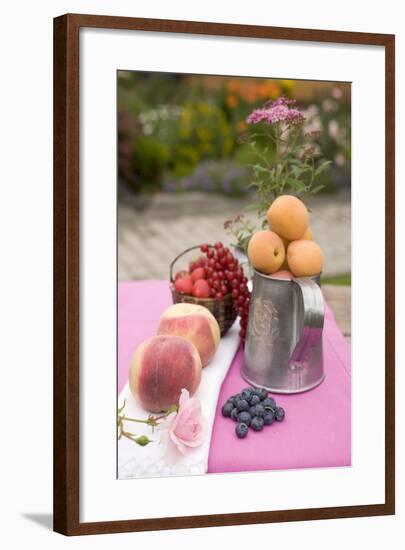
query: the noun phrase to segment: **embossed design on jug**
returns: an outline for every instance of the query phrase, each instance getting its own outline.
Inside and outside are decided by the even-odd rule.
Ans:
[[[270,349],[273,347],[275,340],[279,335],[278,313],[273,303],[267,297],[265,301],[262,297],[255,297],[250,309],[249,322],[249,338],[253,339],[255,344],[257,343]]]

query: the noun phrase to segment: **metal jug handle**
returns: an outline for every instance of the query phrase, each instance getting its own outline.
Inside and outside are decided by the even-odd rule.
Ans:
[[[300,337],[291,355],[290,360],[290,365],[302,365],[306,362],[315,346],[319,341],[322,336],[324,321],[324,301],[322,292],[316,281],[312,278],[306,277],[294,278],[293,282],[298,285],[300,290],[299,295],[301,296],[303,305],[303,324]]]

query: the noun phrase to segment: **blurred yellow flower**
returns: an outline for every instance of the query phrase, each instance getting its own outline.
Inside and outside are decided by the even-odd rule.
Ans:
[[[239,101],[237,96],[233,94],[227,95],[226,102],[228,106],[228,107],[233,108],[237,107]]]

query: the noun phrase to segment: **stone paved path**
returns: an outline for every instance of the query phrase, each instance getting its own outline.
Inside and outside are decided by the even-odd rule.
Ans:
[[[325,298],[334,313],[337,323],[340,328],[348,343],[351,344],[351,286],[323,285],[322,287]]]
[[[118,280],[124,280],[167,277],[169,264],[175,256],[188,247],[204,242],[213,243],[219,240],[229,244],[230,239],[223,231],[223,222],[241,213],[246,213],[253,223],[257,221],[256,215],[245,211],[246,199],[231,199],[221,196],[194,192],[182,195],[158,194],[151,197],[149,203],[145,203],[145,199],[125,194],[120,196],[118,211]],[[350,272],[350,257],[351,253],[350,238],[350,199],[348,195],[315,197],[309,204],[311,211],[311,226],[315,239],[323,249],[325,256],[325,276]]]

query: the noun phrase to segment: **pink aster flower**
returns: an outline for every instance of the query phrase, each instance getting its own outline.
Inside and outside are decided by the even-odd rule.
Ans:
[[[202,414],[201,405],[200,400],[194,397],[190,398],[188,390],[182,389],[180,398],[178,411],[172,413],[165,418],[160,425],[161,431],[161,442],[167,445],[167,457],[171,462],[175,462],[184,456],[192,449],[201,445],[205,438],[207,429],[205,419]]]
[[[284,122],[290,125],[298,124],[302,123],[305,119],[302,113],[297,109],[290,106],[295,104],[295,100],[281,97],[276,100],[267,102],[263,108],[254,110],[247,118],[246,121],[249,124],[255,124],[264,121],[270,124],[274,124],[278,122]]]

